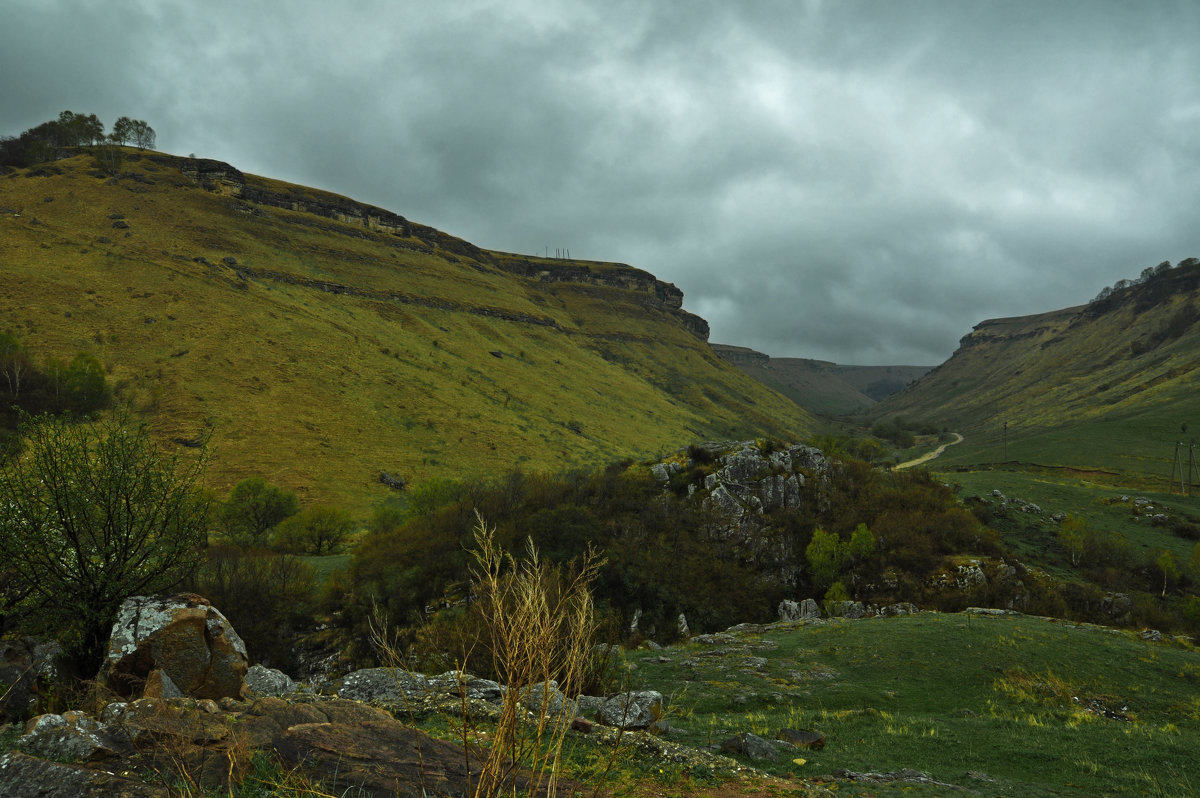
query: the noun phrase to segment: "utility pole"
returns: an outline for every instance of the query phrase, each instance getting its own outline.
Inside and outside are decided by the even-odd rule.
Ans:
[[[1181,493],[1187,496],[1187,491],[1183,465],[1181,457],[1181,450],[1184,445],[1181,441],[1176,443],[1174,459],[1169,485],[1173,489],[1176,472],[1179,476]],[[1190,481],[1191,474],[1189,469],[1188,480]]]
[[[1200,465],[1198,465],[1195,452],[1196,444],[1193,440],[1189,446],[1189,458],[1188,481],[1189,486],[1194,486],[1200,482]]]

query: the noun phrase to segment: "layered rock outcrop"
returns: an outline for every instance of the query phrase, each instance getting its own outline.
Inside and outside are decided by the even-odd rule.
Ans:
[[[245,174],[228,163],[210,159],[184,158],[166,155],[148,156],[156,162],[179,169],[186,178],[205,190],[236,197],[246,203],[244,210],[255,214],[255,206],[282,208],[361,227],[365,230],[390,236],[395,246],[427,252],[436,250],[540,282],[553,283],[567,282],[582,286],[596,286],[633,292],[641,296],[646,306],[670,314],[696,336],[707,342],[710,328],[706,320],[682,309],[683,292],[674,285],[659,280],[649,273],[625,264],[591,262],[576,260],[552,261],[488,251],[431,227],[418,224],[388,210],[329,193],[271,189],[260,181],[248,180]]]

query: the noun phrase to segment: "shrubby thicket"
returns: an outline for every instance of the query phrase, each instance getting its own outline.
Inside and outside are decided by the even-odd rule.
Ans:
[[[468,601],[467,555],[477,511],[495,527],[497,543],[510,551],[521,551],[527,538],[552,562],[564,563],[581,558],[592,543],[607,560],[594,585],[597,606],[617,636],[626,637],[633,614],[640,612],[639,631],[664,643],[675,636],[677,618],[682,612],[693,632],[718,630],[743,621],[772,621],[781,598],[822,597],[832,587],[868,602],[908,600],[929,606],[940,598],[925,586],[924,576],[946,553],[1001,554],[996,535],[957,503],[950,490],[919,473],[883,472],[857,460],[838,465],[822,507],[779,511],[769,518],[768,544],[751,551],[725,540],[728,523],[710,504],[687,496],[686,480],[703,477],[703,463],[666,490],[646,469],[621,462],[601,471],[549,475],[514,472],[491,481],[437,482],[415,488],[407,512],[380,511],[355,549],[351,569],[331,583],[324,598],[352,639],[362,638],[375,611],[415,631],[436,614],[442,626]],[[825,557],[805,555],[816,540],[832,553]],[[885,585],[884,567],[906,575]],[[793,552],[782,565],[774,552]]]
[[[208,519],[208,500],[197,484],[205,462],[205,447],[189,457],[163,454],[151,440],[147,428],[117,415],[96,424],[78,424],[65,417],[45,415],[21,420],[24,451],[0,468],[0,625],[57,637],[80,674],[95,674],[120,604],[128,597],[172,590],[190,576],[203,558]]]
[[[86,352],[79,352],[70,361],[50,356],[41,360],[14,334],[0,331],[0,458],[16,449],[19,442],[15,434],[22,414],[30,415],[70,413],[76,419],[110,406],[112,396],[103,367],[95,356]]]

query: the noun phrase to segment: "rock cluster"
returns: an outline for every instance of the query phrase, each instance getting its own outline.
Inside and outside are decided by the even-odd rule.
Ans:
[[[799,577],[798,562],[803,562],[803,553],[794,551],[771,532],[770,517],[777,510],[807,507],[820,508],[827,502],[832,466],[820,450],[804,445],[777,448],[754,441],[737,442],[710,442],[691,447],[688,451],[651,466],[651,473],[666,489],[686,490],[687,494],[706,504],[722,521],[714,535],[714,543],[737,549],[741,555],[763,569],[764,573],[790,583]],[[685,486],[679,484],[681,479],[688,480]]]

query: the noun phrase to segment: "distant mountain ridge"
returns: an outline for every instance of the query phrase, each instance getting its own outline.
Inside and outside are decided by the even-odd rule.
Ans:
[[[862,411],[903,388],[929,371],[929,366],[848,366],[826,361],[800,358],[774,358],[750,348],[713,343],[713,350],[721,357],[751,376],[778,391],[812,412],[830,416],[845,415]]]

